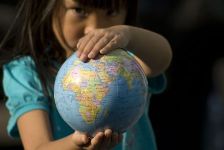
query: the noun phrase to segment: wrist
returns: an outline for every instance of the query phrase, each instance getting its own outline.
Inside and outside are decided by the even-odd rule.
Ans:
[[[131,43],[132,37],[132,27],[128,25],[121,25],[121,27],[124,33],[124,35],[127,41],[127,43],[126,47],[129,47],[127,46]]]

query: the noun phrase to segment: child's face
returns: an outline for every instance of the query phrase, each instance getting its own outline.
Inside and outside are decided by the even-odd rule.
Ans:
[[[104,28],[109,27],[115,25],[124,24],[126,16],[126,10],[121,8],[119,12],[112,10],[95,9],[79,5],[79,3],[75,0],[63,0],[63,5],[59,5],[59,9],[55,10],[52,22],[53,30],[58,40],[62,46],[66,51],[67,56],[68,56],[74,51],[77,49],[76,46],[79,39],[89,32],[97,28]]]

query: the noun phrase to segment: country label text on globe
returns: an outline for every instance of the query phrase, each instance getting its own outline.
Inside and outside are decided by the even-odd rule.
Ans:
[[[121,49],[118,49],[97,59],[92,59],[85,63],[79,60],[75,53],[67,59],[60,69],[57,75],[54,87],[54,94],[56,106],[61,116],[67,124],[71,126],[75,130],[77,130],[91,134],[99,130],[103,130],[105,128],[110,128],[117,132],[123,132],[133,125],[134,125],[144,112],[144,108],[147,100],[148,87],[146,78],[142,69],[132,55]]]

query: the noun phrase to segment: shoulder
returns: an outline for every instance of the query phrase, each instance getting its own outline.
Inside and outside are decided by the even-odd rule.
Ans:
[[[7,63],[3,65],[3,69],[8,68],[14,68],[20,66],[35,67],[35,64],[32,58],[30,57],[32,56],[23,56],[15,58],[14,59]]]
[[[36,69],[35,64],[33,60],[30,56],[24,56],[22,57],[16,58],[7,63],[3,65],[3,77],[8,77],[8,76],[19,79],[23,78],[26,79],[25,75],[26,76],[33,76],[33,74],[36,74]]]
[[[38,86],[40,83],[37,71],[36,70],[35,64],[33,60],[30,56],[24,56],[22,57],[21,57],[14,59],[11,61],[3,65],[3,86],[6,91],[13,91],[10,89],[14,89],[16,87],[21,87],[19,88],[25,87],[29,87],[34,85],[34,83],[38,83]]]

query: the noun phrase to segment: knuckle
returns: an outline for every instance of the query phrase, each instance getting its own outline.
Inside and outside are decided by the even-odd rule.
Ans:
[[[86,55],[90,52],[88,50],[84,50],[82,54]]]
[[[121,38],[121,35],[120,34],[116,34],[115,37],[115,38],[119,39],[117,38]]]
[[[97,38],[94,38],[90,40],[91,45],[92,44],[95,44],[97,42]]]
[[[103,43],[107,43],[108,42],[108,38],[106,37],[104,37],[102,41]]]
[[[86,47],[88,48],[92,46],[94,42],[92,39],[90,40],[86,43]]]
[[[117,44],[117,41],[116,40],[112,40],[111,43],[111,44],[115,45],[113,44]]]
[[[99,51],[100,48],[101,50],[101,45],[96,45],[93,50],[95,52]]]

